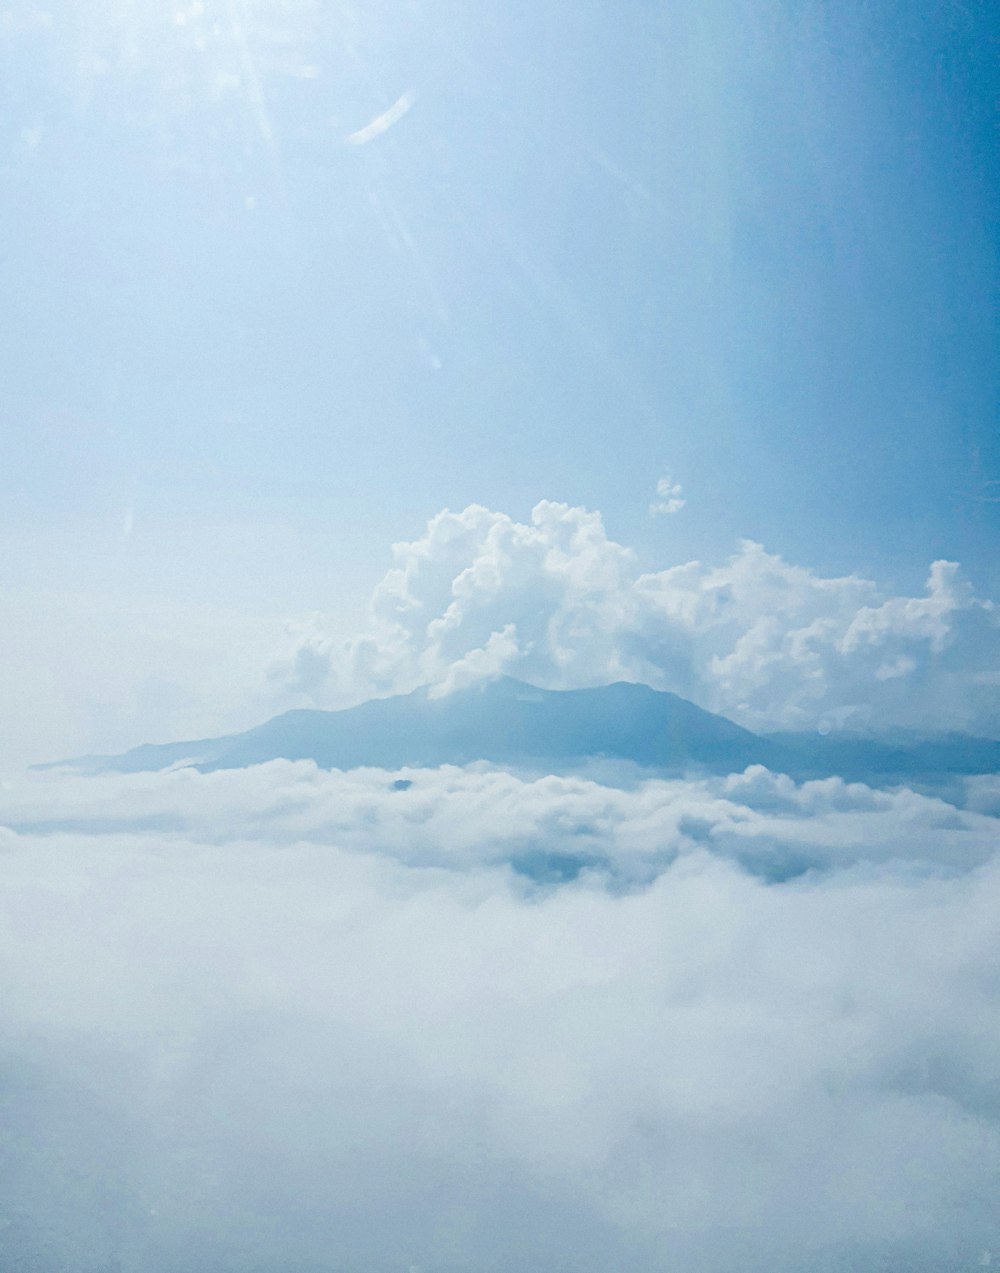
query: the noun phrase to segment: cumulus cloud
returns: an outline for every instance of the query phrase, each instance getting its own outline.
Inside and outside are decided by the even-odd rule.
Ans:
[[[899,596],[858,575],[827,579],[746,541],[729,560],[716,566],[696,561],[642,574],[631,551],[608,537],[599,513],[542,501],[526,524],[479,506],[435,515],[421,538],[394,546],[392,567],[374,591],[368,629],[350,641],[336,642],[314,629],[296,641],[271,673],[319,704],[432,685],[445,688],[503,672],[558,689],[629,678],[674,691],[757,730],[822,727],[954,729],[994,733],[1000,720],[1000,613],[990,600],[978,597],[955,563],[933,562],[923,596]]]
[[[7,1135],[0,1144],[0,1263],[51,1273],[79,1270],[472,1270],[807,1270],[967,1268],[997,1241],[1000,1131],[996,818],[906,791],[878,792],[834,780],[798,785],[762,770],[694,783],[639,780],[621,787],[578,777],[525,778],[484,768],[324,774],[308,763],[277,762],[248,770],[103,776],[29,775],[1,793],[0,1009]]]

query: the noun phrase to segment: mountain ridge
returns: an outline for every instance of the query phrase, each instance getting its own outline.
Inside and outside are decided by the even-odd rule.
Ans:
[[[433,766],[447,763],[464,764],[479,760],[505,763],[606,757],[658,768],[724,767],[776,761],[782,749],[721,716],[717,716],[676,695],[632,681],[576,690],[549,690],[505,677],[436,697],[426,687],[338,710],[292,709],[243,732],[204,739],[160,744],[144,744],[119,755],[81,757],[35,768],[66,766],[98,772],[138,772],[162,769],[185,762],[203,770],[241,767],[274,759],[312,759],[322,768]]]
[[[117,755],[80,757],[34,768],[70,767],[90,773],[155,771],[185,765],[204,771],[246,767],[276,759],[309,760],[326,769],[431,767],[479,761],[553,770],[596,759],[627,762],[667,774],[738,772],[756,763],[800,779],[837,775],[852,781],[1000,772],[1000,743],[961,735],[918,736],[909,741],[848,734],[788,733],[759,735],[672,693],[632,681],[573,690],[550,690],[504,676],[438,696],[428,687],[338,710],[294,708],[246,731],[199,740],[143,745]]]

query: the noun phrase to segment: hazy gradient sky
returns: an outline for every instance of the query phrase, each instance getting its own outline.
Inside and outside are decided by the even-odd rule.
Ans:
[[[55,695],[67,665],[86,679],[101,660],[157,663],[134,643],[136,627],[168,647],[199,627],[218,628],[222,658],[235,631],[321,609],[351,629],[396,540],[415,538],[434,512],[478,502],[521,519],[543,497],[602,510],[609,533],[654,567],[732,552],[742,536],[822,573],[860,572],[918,591],[933,558],[957,560],[986,595],[998,592],[997,217],[995,14],[988,3],[778,3],[743,0],[593,3],[255,0],[179,3],[72,1],[0,6],[0,296],[2,580],[11,598],[4,653],[20,684]],[[679,516],[650,517],[657,479],[669,474],[687,498]],[[114,718],[138,719],[134,700]]]

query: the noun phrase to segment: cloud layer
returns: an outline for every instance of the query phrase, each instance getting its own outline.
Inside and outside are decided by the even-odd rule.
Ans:
[[[374,591],[369,629],[351,642],[332,642],[318,626],[294,631],[291,651],[271,670],[274,678],[309,700],[320,703],[435,684],[441,691],[503,672],[558,689],[630,678],[673,691],[757,729],[822,727],[956,729],[992,734],[1000,727],[1000,613],[992,602],[977,596],[954,562],[933,562],[923,596],[897,596],[860,577],[826,578],[788,563],[748,541],[722,566],[694,562],[643,575],[628,549],[608,538],[599,513],[542,501],[526,525],[479,506],[435,516],[420,539],[394,546],[394,565]]]
[[[883,793],[833,780],[799,786],[762,770],[696,783],[524,777],[486,769],[325,774],[307,763],[278,762],[245,771],[89,777],[32,774],[2,792],[0,963],[6,1137],[0,1145],[0,1263],[41,1273],[324,1270],[637,1270],[857,1270],[979,1267],[1000,1244],[996,1188],[1000,1141],[997,823],[990,780],[971,780],[965,809],[903,790]]]

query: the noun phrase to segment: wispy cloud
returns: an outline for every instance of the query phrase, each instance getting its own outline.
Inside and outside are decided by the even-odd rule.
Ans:
[[[347,138],[348,142],[354,145],[364,145],[385,133],[409,112],[416,100],[415,92],[407,91],[402,94],[388,109],[374,118],[365,126],[349,134]]]

